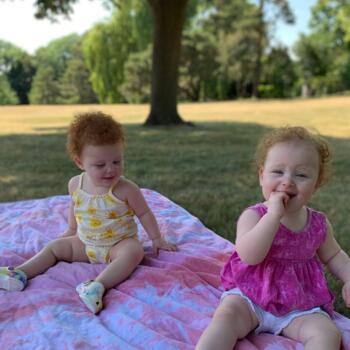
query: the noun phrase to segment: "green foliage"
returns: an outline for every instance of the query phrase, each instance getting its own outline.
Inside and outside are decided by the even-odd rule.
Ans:
[[[128,31],[118,30],[115,26],[107,24],[99,24],[90,31],[83,42],[83,50],[88,68],[91,73],[91,80],[94,91],[97,93],[99,101],[105,103],[113,103],[122,101],[122,97],[119,91],[119,85],[123,82],[124,78],[123,67],[129,53],[129,47],[125,50],[130,44]]]
[[[324,33],[328,33],[332,35],[335,40],[333,45],[337,45],[342,44],[344,40],[344,36],[349,33],[350,29],[348,25],[349,21],[350,5],[348,1],[340,0],[318,0],[312,9],[312,15],[310,23],[311,28],[313,32]]]
[[[5,75],[0,74],[0,105],[11,105],[18,104],[19,101],[17,96],[15,92],[11,87]]]
[[[286,48],[281,47],[279,48],[274,48],[267,54],[265,56],[263,60],[263,67],[260,86],[259,84],[259,95],[263,98],[287,98],[294,97],[297,78],[296,64],[291,59]]]
[[[213,72],[216,76],[216,94],[217,98],[222,99],[229,97],[246,96],[253,80],[256,53],[257,33],[254,29],[257,25],[256,6],[249,3],[248,1],[236,0],[228,2],[218,0],[213,2],[207,16],[203,17],[200,22],[201,26],[207,34],[208,38],[213,38],[215,45],[215,60],[218,66],[217,72]]]
[[[52,66],[39,66],[38,70],[34,78],[30,95],[30,100],[31,104],[55,104],[59,103],[60,92],[58,80],[56,79],[55,72]]]
[[[82,38],[75,33],[51,42],[45,47],[38,50],[35,56],[36,62],[38,69],[33,81],[30,97],[31,103],[39,104],[43,104],[47,103],[52,104],[63,103],[61,104],[74,103],[92,103],[97,102],[96,96],[92,89],[90,78],[90,73],[86,67],[81,49],[81,44]]]
[[[217,54],[217,50],[214,37],[210,34],[199,30],[195,31],[194,30],[185,33],[183,37],[182,46],[182,51],[180,67],[179,92],[179,97],[181,100],[196,101],[200,101],[216,97],[215,95],[216,89],[216,73],[219,67],[216,60]]]
[[[35,68],[32,57],[25,52],[21,49],[7,42],[0,40],[0,75],[3,74],[6,78],[12,89],[17,95],[17,103],[24,104],[28,104],[28,96],[33,76],[35,73]]]
[[[37,11],[36,12],[35,16],[38,18],[45,18],[45,17],[49,18],[53,20],[55,19],[55,15],[63,15],[68,16],[72,11],[72,5],[78,0],[67,0],[63,1],[47,0],[36,0]]]
[[[212,33],[216,40],[218,53],[217,60],[219,64],[218,77],[221,80],[217,83],[219,99],[225,95],[231,97],[246,97],[255,94],[255,89],[261,78],[262,69],[261,68],[264,55],[267,51],[269,44],[269,39],[268,34],[271,24],[279,20],[282,20],[288,23],[293,23],[294,17],[289,7],[288,1],[284,0],[276,0],[274,1],[264,0],[253,2],[242,0],[235,0],[228,2],[220,0],[211,1],[211,7],[208,11],[209,16],[203,17],[202,22],[205,29]],[[275,13],[272,19],[266,13]]]
[[[136,0],[123,2],[120,6],[119,10],[115,11],[110,21],[96,26],[89,32],[84,40],[83,47],[87,65],[91,73],[91,79],[94,90],[97,94],[100,101],[106,103],[125,102],[124,98],[121,92],[121,86],[125,80],[124,72],[124,68],[129,56],[133,52],[139,52],[145,50],[151,39],[151,17],[147,5],[144,1]]]
[[[53,69],[54,75],[57,80],[64,74],[68,61],[75,58],[80,56],[80,47],[81,39],[78,34],[72,34],[52,41],[45,47],[41,48],[37,50],[35,55],[36,63],[38,67],[45,66],[49,66]]]
[[[323,95],[340,92],[349,89],[350,83],[349,79],[350,75],[350,37],[349,20],[350,4],[340,0],[319,0],[312,9],[311,27],[312,31],[309,35],[301,37],[296,46],[295,50],[298,56],[301,74],[301,80],[303,84],[307,86],[313,95]]]
[[[294,16],[290,9],[288,0],[211,0],[192,0],[187,3],[185,30],[182,42],[181,65],[179,71],[179,99],[189,101],[219,100],[255,96],[256,86],[261,98],[285,98],[297,96],[303,86],[313,95],[321,95],[339,93],[350,89],[350,2],[341,0],[318,0],[312,10],[311,33],[301,37],[295,48],[297,64],[285,48],[271,46],[271,30],[278,20],[293,24]],[[137,103],[150,101],[151,77],[151,48],[153,20],[148,0],[103,0],[113,11],[110,19],[93,27],[83,38],[75,34],[56,40],[38,50],[34,58],[10,44],[0,40],[0,73],[4,74],[11,87],[15,92],[21,104],[28,103],[28,94],[32,86],[31,100],[41,104],[48,100],[52,103],[93,103],[97,101],[106,103],[127,102]],[[36,0],[38,17],[53,17],[59,15],[70,15],[75,0],[56,1]],[[51,67],[49,74],[51,83],[42,75],[47,67]],[[38,76],[32,81],[37,68]],[[41,87],[53,91],[40,91]]]
[[[143,51],[135,53],[131,53],[125,65],[124,70],[125,79],[123,83],[120,87],[120,91],[124,98],[128,103],[146,103],[150,101],[151,89],[151,80],[152,58],[152,47],[150,44],[147,49]]]
[[[348,43],[349,45],[350,41],[350,4],[348,3],[346,4],[342,4],[337,15],[338,20],[341,28],[344,32],[344,41]]]
[[[266,99],[267,98],[274,98],[276,94],[276,92],[275,87],[271,84],[266,84],[260,83],[258,88],[259,90],[259,96]]]
[[[97,98],[92,88],[91,84],[89,80],[89,72],[86,67],[82,59],[75,58],[71,59],[67,62],[67,66],[63,75],[59,82],[59,86],[60,94],[59,102],[65,104],[75,104],[94,103],[98,102]]]

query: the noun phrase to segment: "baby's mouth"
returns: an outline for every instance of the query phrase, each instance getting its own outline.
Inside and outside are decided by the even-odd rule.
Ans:
[[[288,196],[290,200],[291,199],[293,198],[297,195],[295,193],[291,193],[285,192]]]
[[[111,176],[107,177],[103,177],[104,180],[110,180],[114,179],[114,176]]]

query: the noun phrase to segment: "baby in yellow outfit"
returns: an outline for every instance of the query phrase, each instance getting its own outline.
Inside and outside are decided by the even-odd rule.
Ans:
[[[69,127],[67,147],[71,158],[84,173],[73,177],[69,182],[68,189],[72,199],[70,204],[67,230],[63,233],[62,237],[51,242],[41,251],[25,263],[17,267],[0,267],[0,289],[13,290],[21,290],[25,287],[27,280],[41,274],[58,261],[102,263],[108,263],[105,269],[92,281],[87,281],[78,285],[76,289],[81,299],[90,310],[95,313],[99,312],[103,306],[102,299],[104,292],[118,284],[128,277],[142,260],[144,255],[144,250],[137,238],[137,226],[134,220],[135,214],[152,241],[153,249],[156,253],[161,249],[172,251],[176,250],[176,246],[166,241],[161,235],[154,215],[148,206],[138,186],[123,176],[124,168],[124,135],[122,126],[111,117],[100,112],[91,112],[77,116]]]
[[[86,192],[82,189],[85,173],[82,173],[79,177],[79,181],[78,186],[72,195],[74,206],[74,213],[77,224],[77,233],[80,239],[85,245],[85,251],[91,263],[110,263],[109,249],[124,239],[129,238],[137,239],[137,226],[134,219],[134,212],[128,203],[117,198],[113,193],[114,184],[105,195],[92,195]]]

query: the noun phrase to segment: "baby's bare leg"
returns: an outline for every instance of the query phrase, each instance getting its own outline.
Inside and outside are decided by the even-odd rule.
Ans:
[[[58,261],[64,261],[71,262],[75,261],[88,262],[88,259],[85,253],[85,249],[84,245],[77,236],[71,236],[67,237],[59,238],[52,241],[38,253],[30,259],[21,265],[16,267],[26,274],[28,279],[36,276],[46,271],[50,267],[54,265]]]
[[[232,350],[238,339],[245,337],[245,336],[259,324],[256,316],[245,299],[237,295],[227,295],[222,301],[215,312],[212,320],[200,338],[198,344],[197,342],[196,350],[211,350],[215,349],[226,350]]]
[[[305,350],[339,350],[341,343],[341,334],[340,332],[330,318],[320,313],[317,313],[303,316],[301,316],[295,319],[284,329],[282,334],[287,337],[303,343]]]
[[[107,290],[117,285],[129,276],[142,260],[144,256],[144,251],[142,246],[137,240],[132,238],[128,238],[120,242],[116,245],[111,248],[110,253],[111,262],[100,274],[95,280],[96,281],[102,283],[106,290]]]

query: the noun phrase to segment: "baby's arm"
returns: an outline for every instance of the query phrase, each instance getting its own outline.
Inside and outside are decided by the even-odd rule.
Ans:
[[[270,195],[268,202],[267,200],[268,209],[266,214],[260,218],[258,214],[252,209],[248,209],[242,213],[238,221],[237,225],[236,240],[235,244],[237,253],[242,261],[248,264],[253,265],[260,263],[264,260],[270,249],[280,223],[280,221],[284,213],[284,201],[286,200],[286,196],[281,192],[275,192]]]
[[[152,242],[154,252],[157,253],[159,249],[169,250],[172,251],[176,250],[176,246],[168,242],[162,238],[157,221],[153,213],[147,204],[138,186],[132,182],[128,180],[124,179],[125,183],[121,186],[126,187],[127,191],[125,190],[126,198],[130,206],[134,211],[136,216],[137,216]]]
[[[74,214],[74,204],[71,196],[68,213],[68,226],[66,230],[61,236],[64,237],[71,236],[75,234],[76,234],[77,226],[76,220]],[[78,176],[76,176],[71,179],[68,184],[68,190],[70,194],[71,195],[72,195],[73,191],[77,188],[78,184]]]
[[[321,246],[318,251],[318,255],[320,259],[323,263],[327,265],[332,274],[338,278],[343,281],[344,285],[342,291],[342,295],[347,307],[350,307],[350,259],[348,255],[343,251],[336,240],[334,236],[333,229],[331,225],[327,219],[327,236],[325,242]]]

